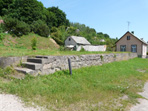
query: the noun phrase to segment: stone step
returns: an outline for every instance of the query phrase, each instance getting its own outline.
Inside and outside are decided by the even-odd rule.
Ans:
[[[48,56],[35,56],[36,58],[40,58],[47,59],[50,57]]]
[[[16,67],[15,70],[22,73],[27,74],[33,74],[34,72],[35,71],[27,68],[24,68]]]
[[[48,59],[36,58],[28,58],[27,61],[28,62],[36,63],[45,64],[47,60]]]
[[[21,63],[27,68],[34,70],[37,70],[42,68],[42,64],[35,63],[27,62],[25,62]]]

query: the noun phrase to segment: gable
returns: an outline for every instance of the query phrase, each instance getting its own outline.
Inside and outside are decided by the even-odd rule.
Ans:
[[[146,45],[148,44],[142,40],[141,40],[134,35],[133,34],[132,35],[129,31],[125,33],[116,43],[116,44],[120,43],[121,45],[121,42],[125,42],[136,43],[142,43]],[[131,40],[128,40],[129,39]]]
[[[70,37],[68,37],[65,41],[65,45],[76,45],[77,43]]]

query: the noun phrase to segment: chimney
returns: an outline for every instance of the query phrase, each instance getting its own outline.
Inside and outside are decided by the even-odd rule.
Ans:
[[[130,32],[134,35],[134,31]]]
[[[143,41],[143,38],[140,39]]]

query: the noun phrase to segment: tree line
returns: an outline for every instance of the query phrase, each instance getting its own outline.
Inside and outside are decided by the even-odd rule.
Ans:
[[[62,25],[67,26],[69,26],[69,21],[66,17],[66,14],[61,10],[57,7],[53,7],[45,8],[42,3],[36,0],[0,0],[0,16],[2,16],[5,24],[5,30],[6,30],[10,33],[19,36],[28,34],[29,32],[33,32],[42,36],[47,37],[48,37],[51,28],[54,27],[58,27]]]
[[[72,23],[67,19],[66,14],[62,10],[57,7],[53,7],[45,8],[42,3],[36,0],[0,0],[0,15],[4,21],[4,22],[3,26],[1,23],[0,31],[3,32],[7,31],[9,33],[15,36],[19,36],[26,35],[31,32],[35,32],[34,33],[44,37],[48,37],[49,35],[60,45],[64,45],[64,42],[67,37],[73,35],[86,37],[86,39],[95,45],[104,44],[106,44],[111,47],[115,44],[116,39],[111,39],[109,35],[108,34],[104,34],[101,32],[98,33],[94,28],[91,28],[83,24],[77,23]],[[100,42],[100,39],[105,39],[106,42]]]

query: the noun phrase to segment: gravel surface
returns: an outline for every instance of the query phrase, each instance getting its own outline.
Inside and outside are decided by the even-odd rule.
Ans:
[[[41,111],[41,108],[27,107],[25,107],[25,106],[22,102],[17,96],[6,94],[0,94],[0,111]]]
[[[148,100],[145,100],[148,99],[148,82],[147,82],[144,87],[144,92],[140,93],[139,94],[144,97],[147,99],[139,99],[138,98],[139,104],[136,105],[132,107],[130,111],[148,111]]]

